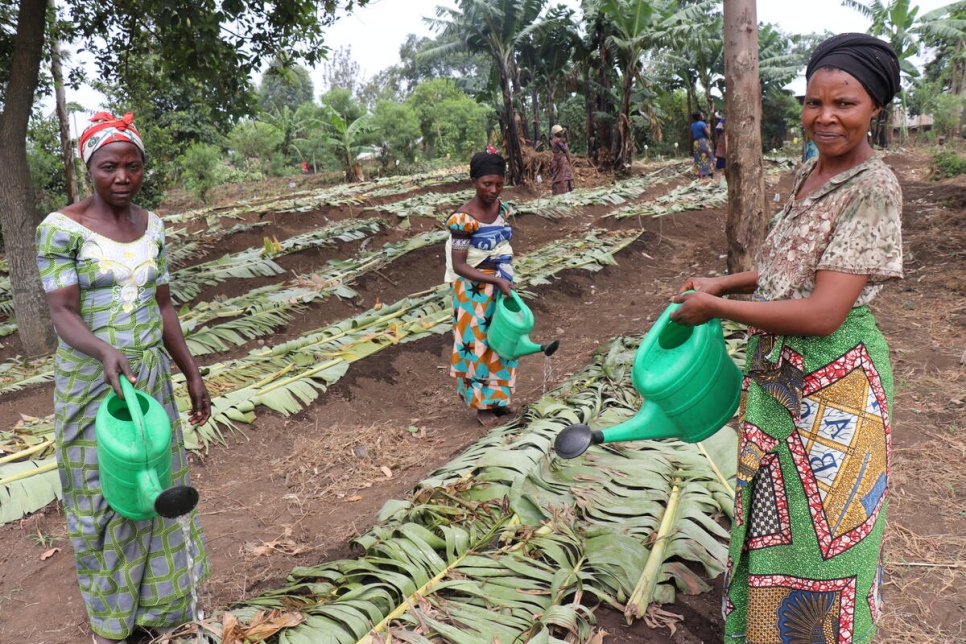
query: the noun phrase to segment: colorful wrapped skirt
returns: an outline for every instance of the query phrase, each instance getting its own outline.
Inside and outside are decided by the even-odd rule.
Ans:
[[[727,641],[755,644],[857,644],[871,641],[880,611],[881,553],[891,448],[890,416],[893,381],[886,343],[867,307],[854,308],[842,326],[829,337],[779,337],[757,331],[750,340],[739,453],[738,489],[723,603]]]
[[[515,384],[517,360],[504,360],[487,344],[487,331],[495,309],[497,287],[493,284],[473,281],[458,276],[452,284],[454,309],[453,333],[454,339],[450,374],[457,379],[457,391],[463,401],[472,408],[482,410],[508,406]],[[483,271],[496,275],[495,271]]]
[[[694,140],[693,145],[694,164],[693,171],[697,177],[704,177],[713,176],[714,168],[713,166],[715,158],[711,146],[711,141],[707,138],[704,137]]]

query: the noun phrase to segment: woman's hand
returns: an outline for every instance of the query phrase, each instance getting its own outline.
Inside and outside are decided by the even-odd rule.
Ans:
[[[673,297],[671,302],[681,303],[680,307],[671,312],[670,319],[674,322],[688,326],[697,326],[719,316],[717,312],[717,303],[721,301],[717,296],[694,289],[695,292],[680,294]],[[691,283],[691,279],[685,284]]]
[[[684,300],[676,299],[683,293],[687,291],[695,291],[701,293],[706,293],[720,297],[724,291],[724,285],[721,278],[695,277],[690,277],[679,290],[678,296],[672,297],[672,302],[680,302]]]
[[[120,381],[119,379],[122,373],[131,384],[135,384],[137,379],[133,373],[125,355],[117,349],[106,344],[99,361],[102,362],[104,374],[103,377],[104,382],[110,385],[115,393],[123,399],[123,394],[120,387]]]
[[[497,277],[494,283],[503,295],[509,297],[513,289],[512,284],[510,281],[503,278]]]
[[[205,384],[200,374],[196,373],[195,376],[187,380],[187,385],[189,394],[192,404],[192,408],[189,417],[189,422],[193,425],[201,425],[209,420],[211,412],[211,406],[210,397]]]

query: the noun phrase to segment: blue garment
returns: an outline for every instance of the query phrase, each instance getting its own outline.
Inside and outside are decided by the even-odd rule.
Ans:
[[[690,125],[693,137],[695,140],[707,137],[706,130],[707,126],[706,122],[702,120],[694,122]]]

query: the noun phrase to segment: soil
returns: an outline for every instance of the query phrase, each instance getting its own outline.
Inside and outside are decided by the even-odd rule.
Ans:
[[[208,613],[282,584],[291,568],[350,556],[349,539],[369,529],[385,500],[404,497],[421,478],[458,455],[487,431],[458,399],[447,369],[451,338],[443,335],[393,347],[352,365],[347,375],[303,412],[287,418],[261,408],[254,423],[226,436],[226,443],[190,456],[214,575],[202,590],[202,603]],[[963,180],[928,181],[928,151],[906,150],[886,156],[903,184],[906,280],[889,284],[872,307],[893,351],[896,380],[893,475],[886,548],[885,612],[877,642],[948,643],[966,641],[966,583],[966,465],[966,376],[961,360],[966,344],[966,191]],[[626,228],[642,225],[646,233],[616,257],[618,264],[597,272],[565,271],[553,284],[534,288],[535,338],[559,337],[562,348],[552,360],[552,374],[545,386],[542,360],[535,357],[522,360],[514,404],[524,405],[587,364],[594,349],[614,336],[640,334],[664,308],[671,293],[690,275],[712,275],[725,271],[725,208],[621,222],[599,220],[606,208],[594,207],[557,221],[523,214],[515,219],[514,247],[520,253],[593,225]],[[41,511],[0,528],[0,643],[65,644],[90,641],[61,508],[54,502]],[[443,264],[442,246],[414,252],[354,284],[359,298],[315,303],[269,339],[272,344],[438,283]],[[678,616],[669,627],[651,628],[642,621],[627,626],[622,614],[603,610],[597,614],[607,642],[701,643],[722,641],[719,578],[710,593],[681,597],[663,610]],[[380,216],[378,212],[345,207],[269,216],[264,230],[223,240],[191,261],[198,262],[259,243],[264,235],[285,238],[338,218]],[[36,386],[0,397],[0,416],[9,419],[52,414],[51,385]],[[358,243],[296,254],[279,261],[286,270],[301,273],[357,251]],[[207,289],[198,297],[233,296],[270,280],[233,280]],[[414,217],[410,234],[390,227],[371,242],[375,245],[438,226],[436,220]],[[256,185],[213,193],[212,198],[227,203],[259,193]],[[506,189],[506,198],[521,200],[548,193],[540,186]],[[768,176],[768,194],[788,192],[791,174]],[[609,179],[578,165],[578,185],[603,184]],[[5,337],[1,358],[17,355],[18,340]],[[205,356],[202,363],[225,359],[222,355]],[[667,184],[651,192],[650,198],[671,188]],[[189,206],[183,194],[177,208]],[[468,189],[463,183],[445,190]]]

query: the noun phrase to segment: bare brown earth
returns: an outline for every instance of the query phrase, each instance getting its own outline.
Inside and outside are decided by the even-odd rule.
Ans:
[[[447,370],[450,336],[437,336],[388,349],[351,366],[347,376],[306,410],[288,419],[261,409],[256,422],[190,459],[214,573],[201,594],[206,613],[280,585],[293,567],[350,556],[349,540],[369,528],[386,499],[404,497],[419,480],[463,451],[485,431],[457,398]],[[903,183],[905,199],[906,280],[889,285],[873,307],[892,348],[897,382],[893,474],[886,549],[886,612],[877,642],[913,644],[966,642],[966,374],[959,358],[966,349],[966,191],[963,181],[928,182],[926,152],[907,150],[887,156]],[[664,308],[668,297],[690,274],[709,275],[724,271],[724,208],[645,219],[641,239],[616,257],[619,264],[596,273],[573,271],[535,290],[536,338],[559,337],[562,343],[547,383],[541,359],[523,360],[516,399],[522,406],[587,364],[594,349],[617,335],[641,334]],[[55,502],[42,511],[0,529],[0,643],[66,644],[90,641],[61,510]],[[443,265],[442,246],[411,254],[356,284],[358,300],[318,303],[266,341],[272,344],[438,283]],[[711,594],[684,596],[664,610],[680,616],[673,629],[625,623],[622,615],[605,611],[598,616],[610,642],[699,643],[721,642],[720,579]],[[639,223],[601,221],[606,208],[595,207],[570,218],[553,221],[533,216],[517,217],[515,244],[520,253],[594,225],[627,228]],[[329,219],[361,216],[359,207],[274,215],[264,233],[221,240],[207,257],[261,243],[262,234],[283,237],[317,227]],[[51,386],[44,385],[0,397],[0,416],[11,424],[19,415],[42,416],[52,412]],[[356,244],[341,248],[307,252],[281,260],[286,269],[305,273],[331,258],[353,254]],[[200,298],[241,293],[264,281],[239,279],[207,290]],[[237,188],[214,196],[225,202],[285,186]],[[769,178],[768,194],[788,191],[790,175]],[[537,189],[508,188],[505,197],[521,200],[547,192]],[[3,359],[18,353],[16,336],[4,339]],[[606,181],[581,167],[579,186]],[[427,230],[438,224],[431,219],[416,219],[413,230]],[[380,243],[404,235],[392,229],[373,241]],[[52,547],[62,549],[43,561],[40,556]]]

